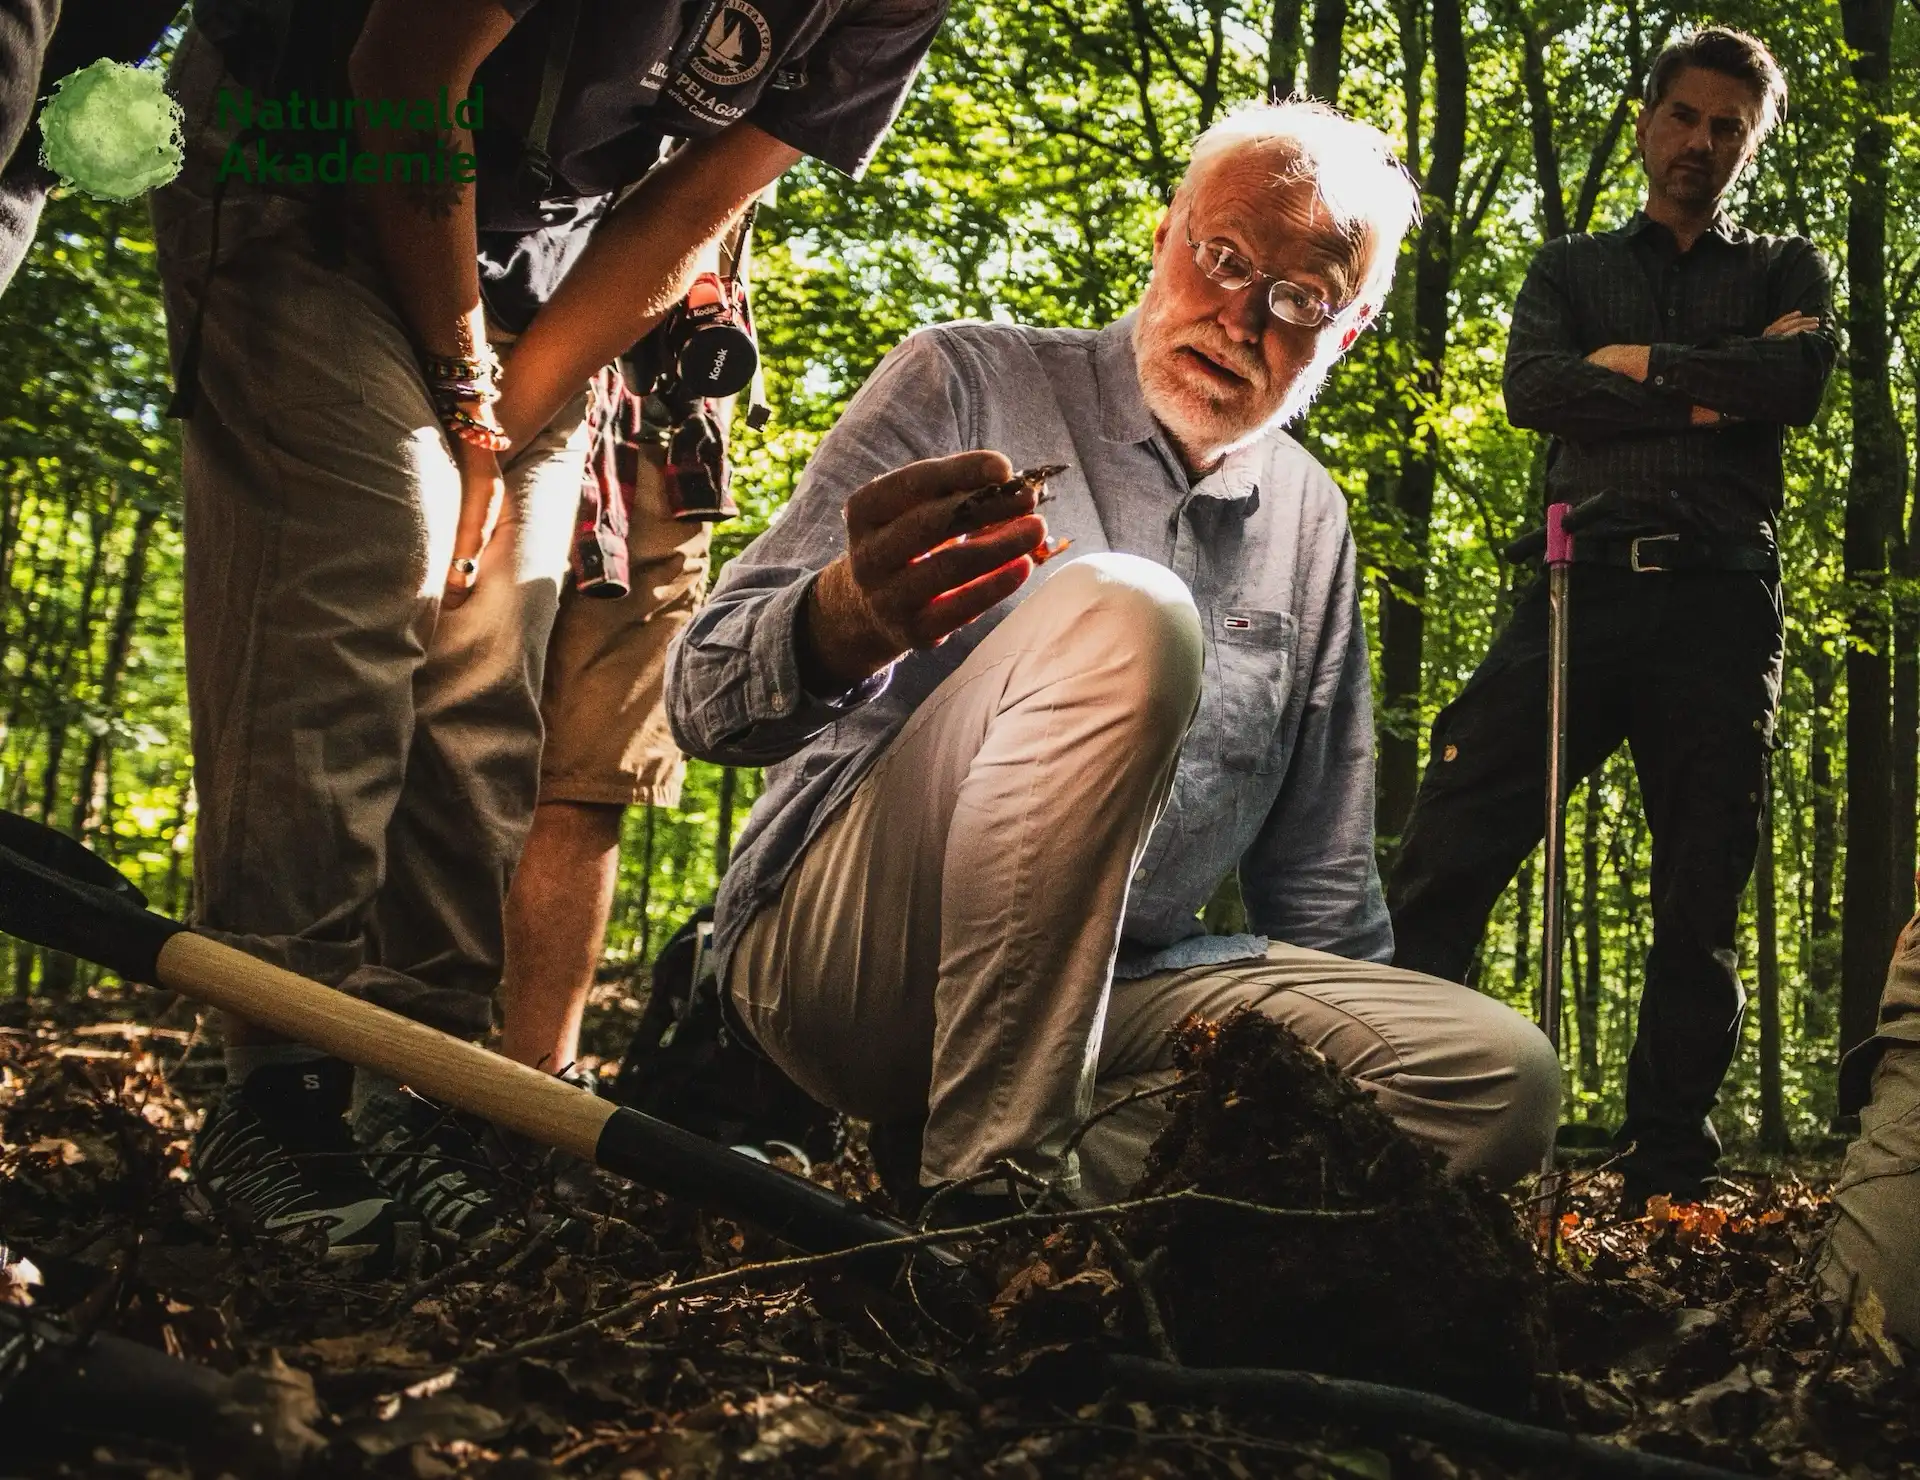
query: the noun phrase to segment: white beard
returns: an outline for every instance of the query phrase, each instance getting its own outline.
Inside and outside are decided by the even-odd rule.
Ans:
[[[1296,375],[1273,411],[1250,419],[1249,412],[1228,410],[1196,371],[1183,376],[1174,360],[1174,352],[1189,340],[1159,324],[1150,286],[1139,312],[1134,333],[1136,364],[1144,400],[1149,410],[1187,455],[1205,467],[1302,416],[1318,395],[1342,352],[1337,335],[1323,332],[1312,360]]]

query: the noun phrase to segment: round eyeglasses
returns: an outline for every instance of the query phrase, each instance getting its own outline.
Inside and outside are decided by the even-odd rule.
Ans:
[[[1270,310],[1276,318],[1293,325],[1308,328],[1318,328],[1337,314],[1338,309],[1301,285],[1260,270],[1243,254],[1224,240],[1215,237],[1198,243],[1192,238],[1190,222],[1185,232],[1187,244],[1193,252],[1196,265],[1206,278],[1229,291],[1237,291],[1263,280],[1268,281],[1267,300]]]

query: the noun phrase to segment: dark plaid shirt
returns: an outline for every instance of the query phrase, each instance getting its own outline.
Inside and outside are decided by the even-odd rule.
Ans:
[[[1771,544],[1783,497],[1783,427],[1812,423],[1837,356],[1828,267],[1805,238],[1748,233],[1722,214],[1684,255],[1667,228],[1638,211],[1623,228],[1551,240],[1537,253],[1515,304],[1503,385],[1511,423],[1551,434],[1547,476],[1547,501],[1584,505],[1577,523],[1582,532],[1616,535],[1676,532],[1743,544]],[[1586,354],[1610,344],[1651,345],[1648,375],[1643,383],[1585,361]],[[1763,339],[1765,327],[1791,309],[1820,318],[1820,330]],[[1693,427],[1689,419],[1695,404],[1724,413],[1717,426]]]

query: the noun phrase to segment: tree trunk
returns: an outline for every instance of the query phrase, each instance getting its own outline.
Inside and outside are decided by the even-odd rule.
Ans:
[[[1303,0],[1275,0],[1269,41],[1268,64],[1268,95],[1271,100],[1283,100],[1295,92],[1298,84]]]
[[[1757,940],[1756,969],[1759,1014],[1760,1090],[1760,1149],[1777,1154],[1789,1150],[1784,1109],[1782,1075],[1782,1033],[1778,944],[1773,769],[1770,756],[1763,788],[1754,889],[1755,924]]]
[[[182,786],[178,809],[166,835],[170,857],[164,896],[166,901],[164,912],[177,919],[183,918],[191,901],[183,897],[183,864],[190,845],[189,817],[193,807],[193,783],[190,775]]]
[[[1532,986],[1532,964],[1533,896],[1535,884],[1532,855],[1521,863],[1514,885],[1516,891],[1515,914],[1515,944],[1513,986],[1515,997],[1525,994],[1535,1004],[1535,1019],[1539,1017],[1537,995]]]
[[[1817,1002],[1823,1012],[1832,1008],[1837,981],[1838,949],[1834,897],[1839,831],[1837,800],[1834,787],[1831,719],[1837,667],[1825,653],[1816,652],[1812,670],[1813,710],[1808,765],[1810,830],[1809,931],[1809,1006]]]
[[[639,947],[637,959],[642,962],[650,961],[650,912],[655,842],[655,830],[657,806],[650,805],[645,808],[643,859],[639,898]]]
[[[1522,46],[1522,80],[1528,106],[1528,121],[1537,183],[1541,200],[1543,235],[1548,241],[1566,234],[1569,229],[1554,131],[1554,117],[1547,84],[1545,58],[1546,33],[1524,6],[1517,7]]]
[[[734,806],[737,782],[737,768],[723,767],[720,785],[717,831],[715,845],[715,864],[716,878],[724,877],[730,863]]]
[[[1601,1088],[1598,1043],[1601,984],[1602,930],[1599,881],[1600,875],[1599,823],[1601,812],[1600,780],[1598,771],[1588,779],[1582,826],[1582,863],[1581,902],[1584,937],[1584,972],[1575,982],[1578,1043],[1578,1068],[1581,1090],[1595,1094]]]
[[[1410,413],[1401,418],[1406,454],[1396,490],[1396,510],[1412,555],[1407,564],[1389,573],[1380,601],[1384,720],[1380,741],[1379,830],[1397,840],[1407,821],[1418,784],[1427,550],[1438,458],[1431,417]],[[1416,358],[1414,412],[1423,413],[1438,405],[1443,386],[1454,262],[1452,225],[1465,147],[1468,73],[1459,0],[1431,0],[1429,43],[1434,63],[1434,129],[1431,164],[1423,188],[1426,211],[1418,238],[1413,324]]]
[[[1888,540],[1900,490],[1903,460],[1890,387],[1886,255],[1891,136],[1885,117],[1893,16],[1893,0],[1841,0],[1844,37],[1856,54],[1849,63],[1865,110],[1854,137],[1849,194],[1847,259],[1853,438],[1845,523],[1845,570],[1853,595],[1847,658],[1847,845],[1843,911],[1839,1052],[1844,1053],[1871,1034],[1893,937],[1887,922],[1892,852],[1890,629],[1885,597]]]
[[[1330,103],[1337,103],[1342,71],[1344,32],[1348,11],[1347,0],[1315,0],[1312,17],[1311,38],[1308,55],[1308,90],[1310,95]]]
[[[151,539],[161,512],[156,504],[142,505],[135,524],[98,687],[97,707],[103,715],[113,712],[132,643],[144,587]],[[103,800],[98,794],[107,745],[107,730],[99,729],[91,736],[75,792],[69,832],[83,842],[99,820]]]
[[[40,819],[52,826],[61,773],[75,709],[72,693],[76,662],[92,652],[93,612],[115,509],[111,504],[104,513],[97,513],[90,519],[92,548],[81,589],[77,613],[73,624],[64,634],[58,661],[47,677],[47,738],[41,784]]]

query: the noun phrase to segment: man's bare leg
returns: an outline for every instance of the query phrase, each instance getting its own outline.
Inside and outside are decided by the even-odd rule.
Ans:
[[[540,802],[509,893],[505,914],[505,955],[502,985],[504,1021],[500,1052],[518,1061],[556,1073],[576,1059],[582,1016],[602,950],[617,880],[623,806],[566,802]]]

